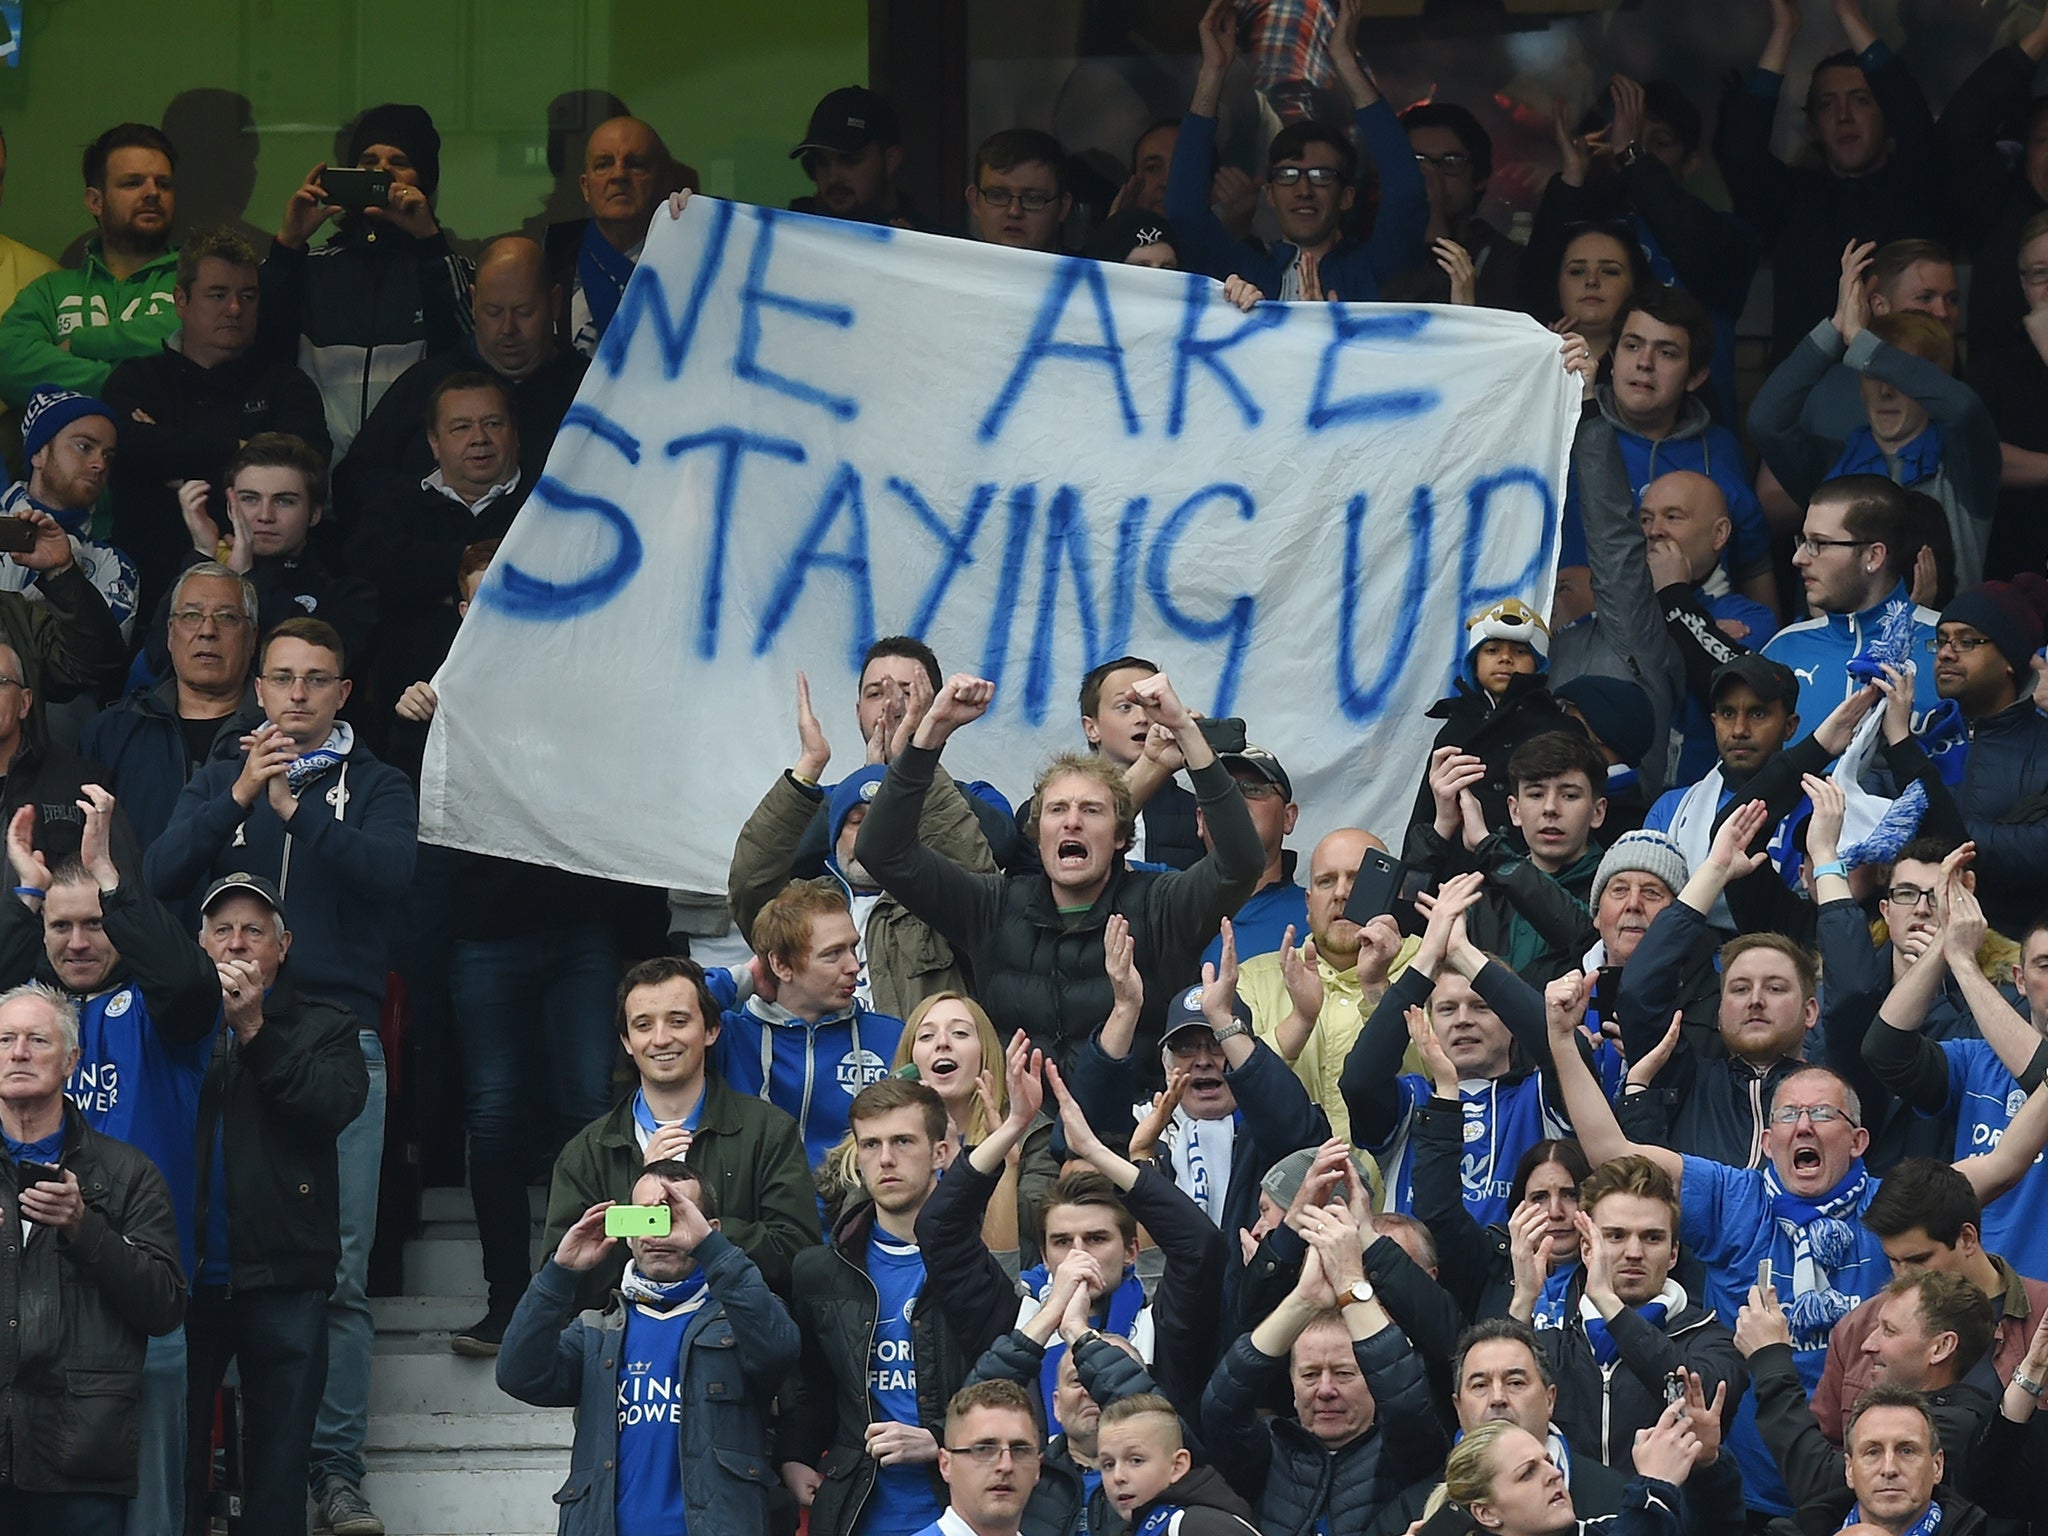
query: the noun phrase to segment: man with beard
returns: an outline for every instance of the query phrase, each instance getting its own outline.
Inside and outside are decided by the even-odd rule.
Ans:
[[[0,493],[0,514],[15,515],[31,510],[49,515],[67,535],[71,554],[99,594],[124,638],[130,633],[139,595],[136,568],[121,550],[93,539],[92,520],[117,456],[116,408],[99,400],[54,388],[39,388],[30,395],[22,420],[24,457],[29,477]],[[35,595],[38,572],[15,563],[0,565],[0,588]]]
[[[897,182],[903,159],[898,116],[886,98],[863,87],[849,86],[827,93],[813,110],[803,141],[790,153],[813,183],[816,195],[793,202],[793,209],[843,219],[909,228],[912,222]]]
[[[22,402],[41,384],[82,392],[99,392],[118,360],[152,354],[179,325],[174,299],[177,259],[169,244],[175,209],[175,150],[158,128],[126,122],[103,132],[86,148],[83,165],[85,206],[98,228],[86,242],[82,267],[48,273],[22,289],[0,323],[0,398]]]

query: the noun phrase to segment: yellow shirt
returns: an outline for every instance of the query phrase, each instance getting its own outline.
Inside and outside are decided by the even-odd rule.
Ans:
[[[1314,1100],[1325,1110],[1335,1134],[1350,1142],[1349,1115],[1338,1086],[1345,1062],[1370,1012],[1355,967],[1339,971],[1319,955],[1318,968],[1324,987],[1324,1002],[1315,1027],[1292,1067]],[[1277,1050],[1276,1031],[1292,1012],[1292,1002],[1285,983],[1278,951],[1245,960],[1239,974],[1239,993],[1252,1011],[1255,1034]],[[1406,937],[1389,970],[1389,982],[1407,967],[1420,943],[1416,937]],[[1378,1002],[1377,991],[1369,1003]]]
[[[47,273],[57,270],[57,263],[42,253],[8,237],[0,234],[0,314],[4,314],[24,287]]]

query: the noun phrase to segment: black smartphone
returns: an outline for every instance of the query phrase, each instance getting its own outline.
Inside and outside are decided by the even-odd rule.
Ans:
[[[1447,1503],[1422,1523],[1417,1536],[1469,1536],[1478,1528],[1467,1511],[1455,1503]]]
[[[1593,1007],[1602,1026],[1615,1021],[1623,968],[1619,966],[1602,966],[1596,971],[1592,999]]]
[[[1346,919],[1362,926],[1374,919],[1392,912],[1401,895],[1405,868],[1402,862],[1384,849],[1368,848],[1359,867],[1343,914]]]
[[[1238,716],[1218,719],[1203,719],[1199,721],[1200,728],[1212,751],[1219,755],[1242,753],[1248,744],[1246,722]]]
[[[19,1172],[19,1187],[24,1188],[48,1184],[62,1185],[65,1181],[62,1169],[56,1166],[24,1161],[17,1164]]]
[[[37,525],[27,517],[16,515],[0,517],[0,552],[24,552],[34,547],[38,533]]]
[[[321,186],[325,202],[347,209],[357,209],[388,206],[393,181],[388,171],[330,167],[321,173]]]
[[[1431,876],[1428,870],[1409,867],[1404,864],[1401,882],[1392,913],[1401,932],[1406,935],[1419,937],[1426,930],[1427,920],[1415,905],[1417,897],[1429,888]]]

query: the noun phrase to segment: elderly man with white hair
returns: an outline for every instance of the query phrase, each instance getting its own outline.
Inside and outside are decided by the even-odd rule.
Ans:
[[[63,1091],[81,1052],[76,1008],[54,989],[30,982],[0,994],[0,1228],[11,1239],[0,1251],[0,1291],[12,1313],[0,1373],[0,1529],[119,1536],[136,1486],[136,1414],[147,1337],[169,1333],[182,1321],[186,1299],[172,1199],[163,1176],[139,1149],[93,1131]]]

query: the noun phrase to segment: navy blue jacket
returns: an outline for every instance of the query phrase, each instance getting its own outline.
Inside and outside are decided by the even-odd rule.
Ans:
[[[1381,194],[1371,236],[1363,242],[1342,239],[1318,263],[1321,285],[1349,303],[1374,301],[1382,283],[1424,260],[1428,206],[1425,186],[1401,120],[1384,100],[1356,111],[1354,121],[1367,161],[1377,174]],[[1284,274],[1297,258],[1296,248],[1283,242],[1267,253],[1232,238],[1210,207],[1217,119],[1191,112],[1182,119],[1165,195],[1165,211],[1174,228],[1176,245],[1184,267],[1221,280],[1235,274],[1250,280],[1269,298],[1278,299]]]
[[[272,879],[284,899],[286,920],[293,937],[291,968],[302,990],[352,1010],[360,1028],[377,1029],[384,999],[388,949],[387,914],[410,887],[417,850],[417,814],[409,781],[358,743],[345,761],[314,778],[301,793],[299,810],[287,826],[263,796],[245,813],[230,793],[243,765],[241,755],[209,763],[185,785],[171,822],[144,858],[144,878],[159,898],[173,903],[194,895],[212,879],[242,870]]]
[[[2041,906],[2041,872],[2048,867],[2048,722],[2025,692],[2012,706],[1969,723],[1969,745],[1963,779],[1953,792],[1970,837],[1976,844],[1977,894],[1994,929],[2009,935],[2019,934]]]
[[[170,822],[179,797],[190,777],[182,728],[177,711],[175,678],[130,694],[99,713],[85,725],[79,739],[79,753],[105,767],[108,776],[103,782],[115,795],[145,853]],[[218,722],[209,758],[238,758],[240,738],[263,721],[251,690],[238,709]]]
[[[1676,1050],[1649,1088],[1670,1113],[1668,1145],[1675,1151],[1741,1168],[1763,1167],[1762,1136],[1777,1083],[1805,1064],[1787,1056],[1761,1073],[1728,1053],[1717,1023],[1706,1027],[1684,1024]],[[1818,937],[1827,979],[1819,1022],[1824,1051],[1820,1061],[1847,1078],[1866,1105],[1866,1122],[1877,1128],[1889,1098],[1861,1058],[1864,1033],[1890,986],[1889,967],[1880,967],[1861,908],[1849,899],[1825,903],[1818,913]],[[1706,926],[1706,917],[1677,900],[1656,915],[1624,970],[1616,1012],[1626,1058],[1636,1062],[1662,1041],[1678,1002],[1678,978]]]
[[[1254,1225],[1258,1217],[1260,1181],[1273,1165],[1297,1150],[1318,1147],[1332,1135],[1327,1116],[1310,1098],[1301,1080],[1265,1042],[1254,1040],[1252,1055],[1242,1067],[1223,1073],[1238,1103],[1239,1123],[1233,1149],[1230,1179],[1217,1225],[1225,1237],[1230,1260],[1225,1283],[1226,1303],[1233,1299],[1245,1265],[1237,1233]],[[1133,1108],[1141,1098],[1134,1052],[1118,1059],[1103,1052],[1099,1031],[1077,1052],[1071,1074],[1071,1088],[1093,1127],[1113,1144],[1127,1142],[1134,1125]],[[1161,1170],[1177,1182],[1176,1170],[1170,1166]],[[1161,1161],[1171,1161],[1171,1154],[1162,1146]]]

